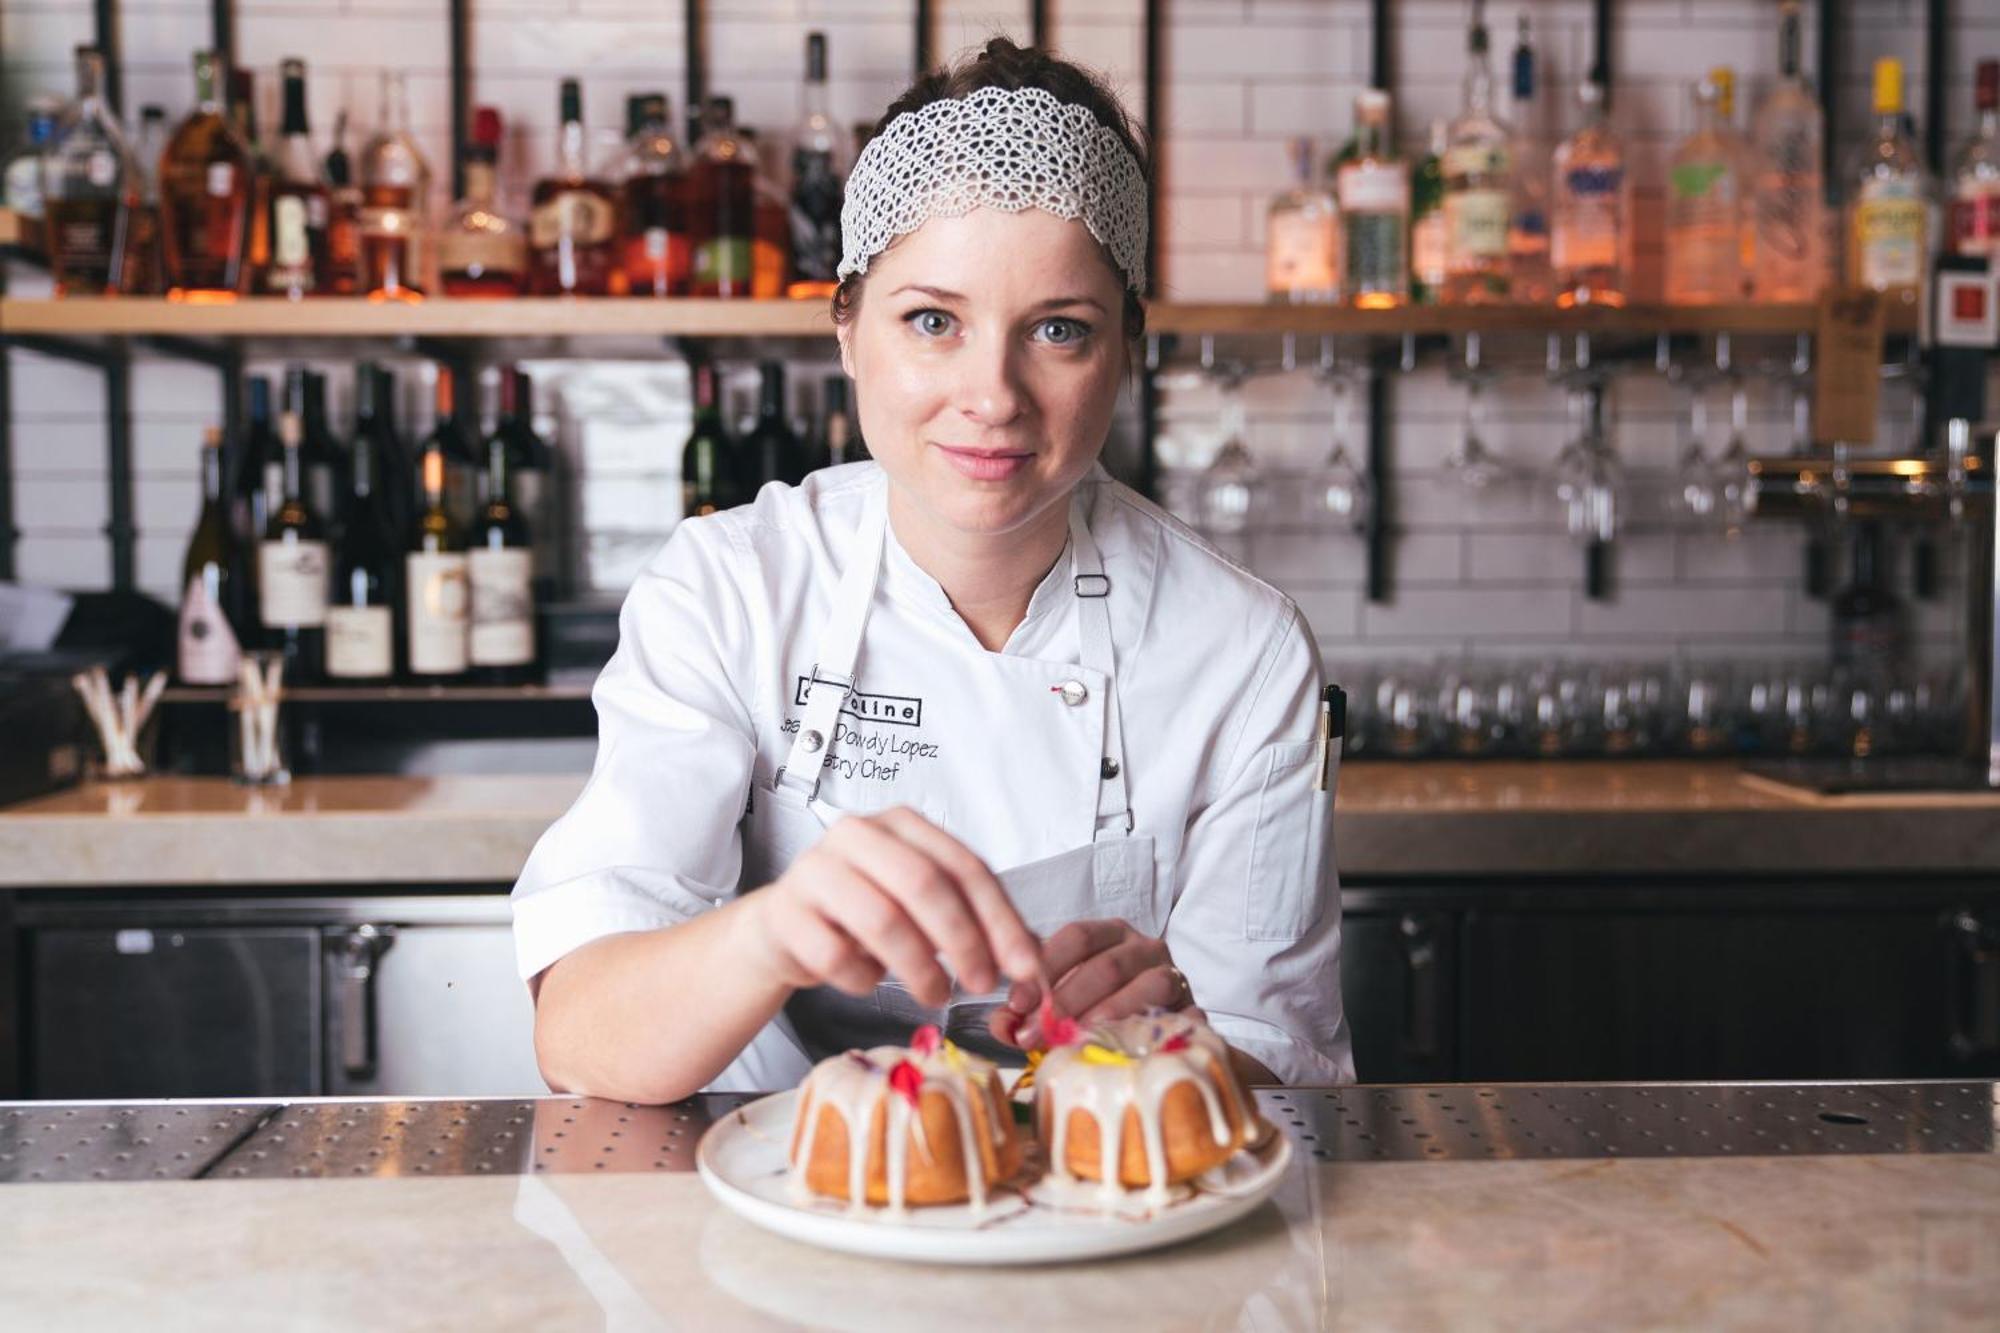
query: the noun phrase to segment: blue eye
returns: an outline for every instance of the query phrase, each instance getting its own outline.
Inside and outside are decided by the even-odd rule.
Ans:
[[[910,324],[920,335],[929,338],[941,337],[948,333],[952,322],[952,317],[945,312],[934,308],[926,308],[912,312],[904,317],[906,323]]]
[[[1058,346],[1066,346],[1080,342],[1091,333],[1089,324],[1070,318],[1052,318],[1042,322],[1038,329],[1045,341]]]

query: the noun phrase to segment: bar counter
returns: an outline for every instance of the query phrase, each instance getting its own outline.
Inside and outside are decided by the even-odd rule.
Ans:
[[[1848,1084],[1462,1085],[1261,1090],[1262,1109],[1301,1149],[1273,1202],[1222,1231],[1172,1249],[1106,1262],[1007,1270],[913,1266],[818,1251],[761,1231],[716,1204],[691,1168],[701,1129],[743,1099],[709,1096],[662,1108],[578,1099],[1,1106],[0,1325],[19,1328],[517,1327],[922,1329],[1610,1327],[1988,1327],[2000,1300],[2000,1175],[1992,1082]]]
[[[1817,797],[1746,774],[1731,761],[1560,761],[1350,763],[1342,772],[1336,814],[1337,857],[1348,880],[1405,876],[1695,873],[1981,872],[2000,864],[2000,793]],[[574,799],[583,777],[564,776],[334,777],[300,779],[286,788],[250,789],[220,779],[167,777],[88,785],[0,810],[0,888],[340,884],[502,884],[514,879],[539,833]]]

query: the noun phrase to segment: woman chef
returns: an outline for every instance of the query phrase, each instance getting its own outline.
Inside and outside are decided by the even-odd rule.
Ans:
[[[1317,734],[1320,681],[1316,644],[1295,606],[1105,473],[1097,461],[1144,317],[1135,292],[1146,258],[1147,197],[1140,150],[1115,99],[1075,66],[997,38],[971,63],[923,78],[891,108],[848,180],[835,316],[843,368],[856,384],[861,431],[875,460],[819,472],[797,488],[768,484],[750,506],[682,522],[627,596],[618,649],[593,692],[601,730],[594,771],[574,806],[539,841],[513,893],[518,961],[537,998],[535,1042],[543,1074],[556,1089],[652,1103],[702,1089],[780,1089],[846,1047],[903,1040],[922,1021],[991,1056],[1036,1045],[1043,986],[1061,1013],[1090,1019],[1197,1004],[1254,1081],[1333,1083],[1354,1077],[1339,988],[1339,908]]]

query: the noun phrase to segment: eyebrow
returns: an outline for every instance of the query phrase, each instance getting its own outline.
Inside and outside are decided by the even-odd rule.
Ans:
[[[964,295],[950,290],[919,284],[905,284],[889,294],[894,296],[909,292],[920,293],[942,301],[963,301],[967,299]],[[1085,294],[1052,298],[1039,303],[1034,309],[1044,310],[1076,305],[1089,306],[1102,312],[1106,309],[1098,300]]]

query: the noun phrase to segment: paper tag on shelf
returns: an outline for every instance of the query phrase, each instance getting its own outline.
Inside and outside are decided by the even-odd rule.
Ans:
[[[1820,302],[1817,325],[1813,428],[1814,440],[1823,445],[1834,443],[1867,444],[1875,439],[1886,305],[1880,293],[1865,289],[1847,289],[1826,294]]]

